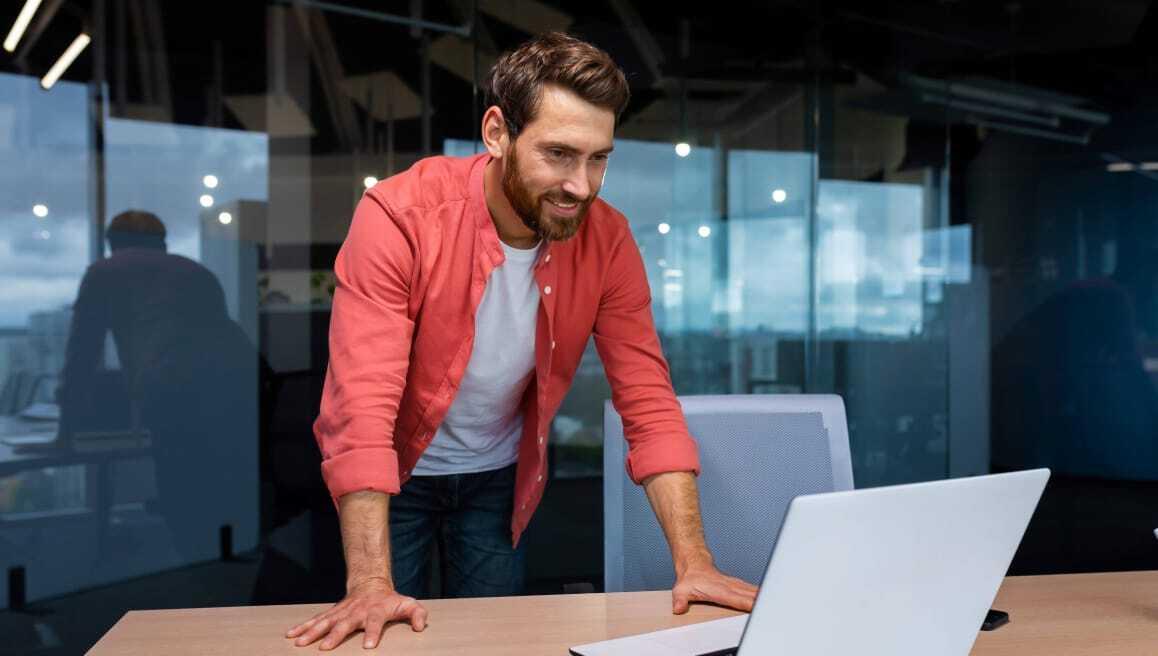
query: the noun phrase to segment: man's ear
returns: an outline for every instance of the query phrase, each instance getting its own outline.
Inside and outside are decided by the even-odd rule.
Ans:
[[[505,119],[500,108],[496,106],[491,106],[485,112],[482,120],[481,135],[482,141],[490,155],[500,160],[511,146],[511,142]]]

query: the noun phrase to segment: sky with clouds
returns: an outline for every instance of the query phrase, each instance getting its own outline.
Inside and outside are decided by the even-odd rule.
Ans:
[[[45,93],[35,78],[0,73],[0,183],[0,327],[24,327],[31,312],[56,309],[72,303],[91,252],[91,165],[85,85],[63,82]],[[106,123],[106,220],[124,209],[140,209],[156,213],[167,225],[170,251],[198,259],[200,217],[205,210],[200,204],[201,194],[212,194],[216,207],[239,199],[260,200],[268,199],[268,148],[265,134],[109,118]],[[207,173],[219,177],[217,189],[205,189],[202,180]],[[37,218],[32,209],[37,203],[48,206],[48,217]]]
[[[601,195],[628,216],[644,254],[657,308],[675,330],[712,328],[714,314],[726,309],[734,328],[763,326],[774,330],[803,331],[807,314],[807,247],[804,230],[813,211],[819,223],[819,285],[855,289],[832,298],[833,308],[850,316],[822,317],[822,324],[904,335],[921,321],[920,274],[913,271],[929,249],[922,238],[923,199],[920,186],[820,181],[813,208],[812,154],[731,150],[722,164],[715,149],[696,146],[688,157],[675,157],[671,144],[619,140]],[[85,85],[64,82],[45,93],[34,78],[0,73],[0,227],[0,327],[24,327],[31,312],[57,309],[72,303],[91,252],[91,168]],[[199,259],[201,216],[217,214],[200,206],[201,194],[212,194],[216,207],[241,199],[268,200],[268,142],[265,134],[119,119],[106,119],[106,218],[129,208],[157,213],[168,227],[170,251]],[[719,239],[727,239],[727,289],[717,289],[712,277]],[[473,150],[473,143],[447,142],[449,153]],[[726,195],[729,221],[719,222],[718,199]],[[724,194],[717,192],[719,165],[727,169]],[[217,189],[205,189],[202,180],[209,173],[220,179]],[[38,203],[48,206],[48,217],[38,219],[31,208]],[[712,228],[710,238],[697,234],[703,225]],[[670,233],[657,233],[660,223],[670,223]],[[782,190],[781,202],[771,200],[773,190]]]

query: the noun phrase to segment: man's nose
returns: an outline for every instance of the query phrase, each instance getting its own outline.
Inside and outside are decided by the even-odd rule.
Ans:
[[[587,173],[583,167],[576,167],[576,169],[570,172],[563,184],[563,191],[579,201],[584,201],[589,197],[591,189],[591,184],[587,177]]]

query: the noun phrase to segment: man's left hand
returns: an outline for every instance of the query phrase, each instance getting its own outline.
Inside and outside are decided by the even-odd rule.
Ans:
[[[757,587],[740,579],[723,574],[712,565],[697,565],[687,569],[678,575],[676,583],[672,590],[673,614],[686,614],[690,603],[697,602],[711,603],[750,613],[755,600]]]

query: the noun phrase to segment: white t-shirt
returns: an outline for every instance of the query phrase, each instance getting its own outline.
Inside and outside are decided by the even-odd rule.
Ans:
[[[475,338],[470,359],[456,396],[434,438],[411,473],[420,476],[473,473],[495,470],[517,462],[524,417],[518,407],[535,368],[535,339],[539,293],[532,271],[540,248],[518,249],[502,243],[506,258],[504,263],[491,272],[477,311]]]

